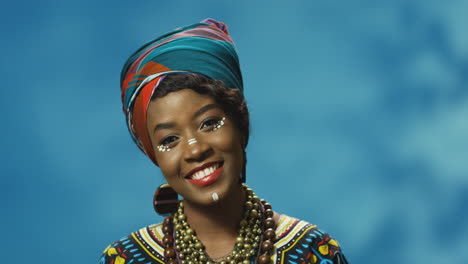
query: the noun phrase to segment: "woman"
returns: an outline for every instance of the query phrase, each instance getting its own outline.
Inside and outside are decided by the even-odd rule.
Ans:
[[[201,263],[319,263],[347,263],[337,242],[311,224],[272,211],[271,205],[260,199],[245,185],[246,149],[249,136],[249,120],[247,107],[242,92],[242,81],[237,54],[225,24],[211,19],[207,19],[199,23],[175,30],[143,46],[129,58],[122,71],[122,99],[130,133],[139,147],[161,170],[168,183],[157,189],[154,200],[155,210],[159,213],[167,216],[163,223],[143,228],[111,244],[103,253],[99,263],[121,264],[126,263],[180,263],[184,264]],[[178,194],[183,198],[182,202],[177,201]]]

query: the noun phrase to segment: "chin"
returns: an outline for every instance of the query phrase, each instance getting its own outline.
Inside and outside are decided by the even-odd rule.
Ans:
[[[198,197],[193,196],[195,192],[192,192],[190,196],[184,197],[184,201],[185,200],[193,204],[196,204],[200,206],[212,206],[217,204],[221,204],[230,199],[235,198],[236,194],[235,190],[238,184],[238,183],[233,184],[229,183],[220,183],[218,184],[214,184],[211,186],[207,186],[208,188],[201,193],[200,192]]]

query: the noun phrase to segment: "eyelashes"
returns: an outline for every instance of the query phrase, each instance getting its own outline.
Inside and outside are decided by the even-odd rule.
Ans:
[[[173,135],[168,135],[170,136],[165,137],[160,143],[157,147],[157,149],[161,152],[170,151],[170,148],[171,150],[173,144],[178,141],[178,137]]]
[[[224,116],[223,118],[219,119],[209,119],[202,123],[201,129],[206,129],[204,128],[211,129],[210,131],[215,131],[222,127],[225,123],[224,124],[225,118]]]
[[[225,123],[226,118],[225,117],[219,118],[215,118],[211,117],[206,119],[201,123],[199,130],[203,132],[212,132],[216,131],[222,127]],[[173,135],[168,135],[161,140],[159,145],[157,147],[158,151],[162,152],[166,152],[171,150],[173,148],[179,143],[181,139],[179,136]]]

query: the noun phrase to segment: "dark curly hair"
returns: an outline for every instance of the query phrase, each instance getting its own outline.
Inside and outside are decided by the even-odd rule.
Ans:
[[[170,74],[165,77],[158,86],[152,95],[151,100],[163,97],[169,93],[185,89],[191,89],[200,94],[208,95],[214,98],[215,102],[221,106],[228,117],[232,119],[245,139],[244,152],[244,162],[241,181],[245,183],[245,171],[247,160],[245,152],[245,149],[248,143],[250,129],[249,114],[245,98],[240,90],[232,88],[227,88],[223,82],[219,80],[214,80],[202,75],[194,74]]]

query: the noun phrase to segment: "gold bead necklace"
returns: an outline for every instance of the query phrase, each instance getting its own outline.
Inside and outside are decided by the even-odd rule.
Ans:
[[[245,204],[243,217],[239,225],[240,227],[238,236],[233,250],[224,256],[214,259],[208,256],[203,245],[198,239],[195,232],[188,224],[184,213],[182,200],[179,204],[177,211],[173,216],[169,216],[164,220],[163,227],[165,250],[164,254],[166,259],[166,263],[173,264],[179,263],[184,264],[231,264],[238,263],[249,264],[252,256],[257,256],[257,263],[262,264],[266,264],[270,263],[271,254],[273,251],[273,245],[275,237],[275,224],[273,218],[273,212],[271,209],[271,205],[258,198],[249,187],[243,185],[247,198]]]

